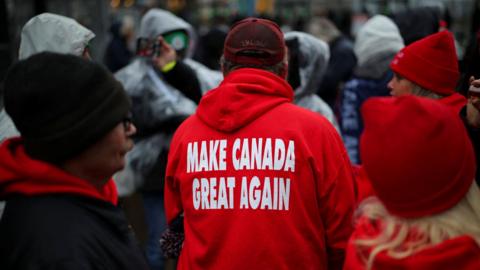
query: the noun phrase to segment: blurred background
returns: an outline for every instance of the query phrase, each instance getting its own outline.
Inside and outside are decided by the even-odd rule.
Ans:
[[[292,30],[304,30],[305,26],[313,16],[321,16],[328,17],[346,35],[354,39],[356,30],[372,15],[377,14],[390,15],[413,7],[428,6],[437,8],[444,20],[448,23],[448,27],[454,34],[460,46],[466,47],[471,37],[476,33],[480,19],[479,12],[480,0],[344,0],[0,0],[0,81],[8,66],[17,59],[17,54],[21,28],[32,16],[45,12],[55,13],[71,17],[93,31],[97,35],[91,45],[92,58],[99,61],[104,58],[105,50],[111,37],[109,29],[114,22],[119,21],[126,16],[133,22],[133,31],[138,29],[140,18],[149,8],[156,7],[167,9],[188,21],[196,28],[198,36],[202,36],[209,31],[212,26],[221,24],[228,25],[237,18],[254,15],[261,15],[273,19],[282,26],[285,31]],[[134,51],[135,43],[133,38],[130,46]]]
[[[293,30],[304,31],[310,20],[315,17],[326,17],[334,23],[343,34],[354,40],[356,32],[369,17],[376,14],[383,14],[389,16],[415,8],[424,6],[437,9],[441,20],[447,23],[448,29],[454,33],[460,53],[464,50],[475,36],[480,24],[480,0],[0,0],[0,81],[2,80],[7,69],[17,58],[21,30],[23,26],[31,17],[44,12],[49,12],[63,15],[73,18],[94,32],[96,36],[90,45],[90,49],[93,59],[100,62],[104,62],[106,49],[112,37],[111,26],[127,18],[132,28],[133,37],[138,29],[141,17],[150,8],[157,7],[169,10],[183,18],[195,27],[199,38],[206,35],[213,28],[221,26],[227,27],[233,22],[246,16],[259,15],[275,20],[286,31]],[[131,37],[129,46],[131,51],[135,51],[135,38]],[[209,68],[217,67],[205,63]],[[201,44],[210,42],[206,40]]]

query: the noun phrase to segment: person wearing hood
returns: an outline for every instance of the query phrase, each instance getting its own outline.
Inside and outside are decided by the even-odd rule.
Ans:
[[[132,136],[136,130],[129,117],[131,103],[120,83],[114,79],[110,72],[97,63],[72,55],[43,52],[19,61],[10,68],[6,76],[4,96],[5,108],[22,136],[5,140],[0,147],[0,198],[7,201],[4,214],[0,222],[0,268],[5,270],[62,269],[98,269],[125,270],[149,269],[147,264],[121,209],[117,205],[117,194],[115,184],[111,178],[114,173],[125,166],[124,156],[133,146]]]
[[[285,79],[288,71],[287,49],[283,34],[278,26],[272,21],[256,18],[247,18],[235,24],[226,37],[221,65],[225,77],[220,85],[203,96],[195,113],[180,125],[172,140],[166,175],[165,192],[165,206],[168,223],[171,229],[179,224],[185,232],[177,269],[327,269],[341,269],[344,261],[344,249],[351,230],[351,221],[355,198],[351,167],[339,134],[324,116],[292,104],[294,91]]]
[[[288,81],[290,85],[294,90],[294,100],[295,104],[321,114],[329,120],[340,133],[336,118],[332,110],[328,104],[316,94],[317,87],[326,71],[330,54],[328,45],[324,42],[307,33],[293,31],[285,34],[284,38],[288,49],[289,58],[288,67]]]
[[[96,36],[93,32],[81,25],[73,19],[60,15],[49,13],[43,13],[32,18],[26,23],[22,29],[19,51],[19,60],[24,59],[34,54],[46,51],[67,54],[71,54],[89,59],[91,58],[89,48],[89,43]]]
[[[195,112],[196,106],[202,95],[202,80],[192,68],[186,64],[186,58],[189,57],[192,44],[192,34],[190,25],[170,12],[159,9],[151,9],[142,17],[137,42],[137,55],[131,63],[122,69],[115,73],[115,77],[122,83],[132,100],[132,118],[137,128],[135,139],[136,144],[134,148],[127,156],[127,165],[117,178],[124,186],[135,186],[131,193],[137,189],[141,192],[145,211],[145,217],[148,233],[146,248],[146,255],[152,269],[163,269],[164,260],[159,242],[162,233],[166,228],[166,223],[164,215],[163,191],[165,170],[171,137],[180,123]],[[135,182],[133,185],[128,182]]]
[[[361,140],[361,154],[365,171],[371,181],[376,196],[366,199],[359,207],[356,217],[356,228],[349,241],[344,270],[420,269],[425,270],[447,270],[456,269],[469,270],[480,269],[480,191],[474,181],[476,167],[473,149],[461,119],[449,106],[428,98],[409,95],[410,96],[372,98],[365,102],[362,111],[365,127]]]
[[[222,79],[222,74],[218,71],[209,69],[204,65],[192,59],[197,41],[197,37],[193,27],[187,22],[169,11],[157,8],[153,8],[146,13],[142,19],[143,23],[140,28],[139,37],[152,39],[161,36],[177,51],[177,55],[181,58],[183,63],[193,70],[200,84],[202,94],[215,87],[219,84]]]
[[[354,164],[360,164],[359,145],[360,134],[363,132],[363,123],[360,113],[360,109],[362,105],[368,98],[376,96],[387,96],[390,94],[387,85],[391,79],[393,74],[388,66],[398,51],[404,47],[403,40],[397,27],[392,20],[385,16],[381,15],[376,15],[368,20],[358,32],[354,45],[354,50],[357,60],[357,64],[354,70],[354,74],[345,84],[343,89],[340,93],[339,106],[340,125],[343,139],[351,161]]]

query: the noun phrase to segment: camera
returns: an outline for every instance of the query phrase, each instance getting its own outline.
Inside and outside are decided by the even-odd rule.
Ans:
[[[152,40],[148,38],[138,38],[137,40],[136,53],[137,55],[151,57],[158,57],[161,53],[161,49],[162,43],[161,45],[161,40],[159,39]]]

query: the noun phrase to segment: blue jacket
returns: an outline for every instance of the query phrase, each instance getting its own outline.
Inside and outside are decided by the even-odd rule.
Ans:
[[[389,90],[386,86],[392,77],[392,72],[388,71],[381,79],[367,79],[354,76],[346,83],[344,88],[340,95],[340,126],[346,148],[352,163],[357,164],[361,163],[359,152],[359,142],[360,136],[363,130],[363,122],[361,118],[360,108],[367,99],[374,96],[389,96]]]

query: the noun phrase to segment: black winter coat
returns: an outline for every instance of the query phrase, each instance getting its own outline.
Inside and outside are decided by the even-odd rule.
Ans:
[[[139,270],[148,269],[147,264],[121,209],[107,202],[87,197],[63,195],[29,196],[16,196],[8,200],[3,217],[0,223],[0,270],[31,270],[50,269],[61,270],[65,269],[100,270]]]

